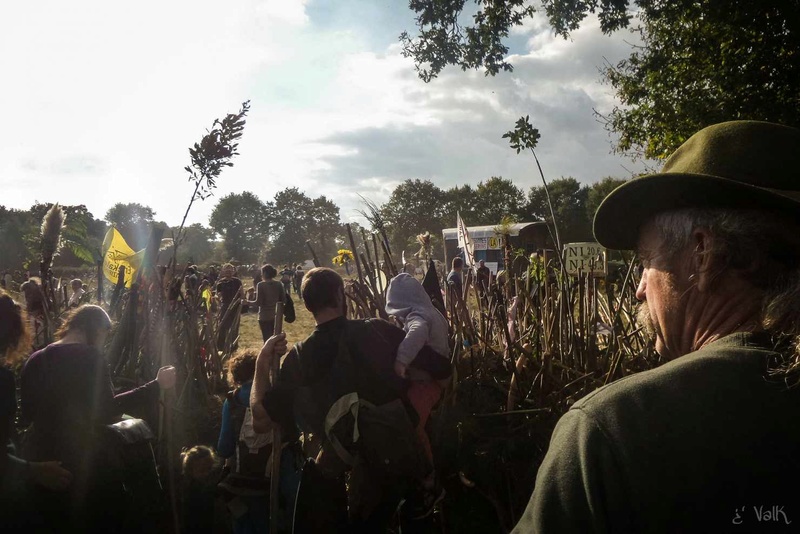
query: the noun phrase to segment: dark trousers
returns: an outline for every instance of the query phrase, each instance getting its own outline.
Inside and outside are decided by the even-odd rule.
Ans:
[[[261,330],[263,341],[266,342],[274,333],[274,319],[270,320],[258,321]]]

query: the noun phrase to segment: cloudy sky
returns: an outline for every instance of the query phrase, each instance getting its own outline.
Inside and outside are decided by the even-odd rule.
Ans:
[[[601,84],[598,69],[605,59],[615,62],[629,54],[630,33],[604,37],[591,20],[568,41],[555,37],[541,19],[534,20],[511,36],[513,72],[491,77],[451,68],[428,85],[417,78],[412,61],[401,56],[398,35],[404,30],[414,33],[413,15],[404,0],[238,0],[234,2],[183,0],[129,2],[40,0],[4,4],[0,9],[0,118],[0,205],[25,209],[35,201],[85,205],[100,219],[114,202],[139,202],[155,209],[156,218],[177,226],[192,193],[183,168],[189,161],[187,148],[200,139],[215,118],[237,110],[241,102],[250,98],[252,108],[234,167],[224,171],[214,197],[193,207],[188,221],[205,223],[218,197],[249,189],[266,201],[281,189],[295,185],[311,196],[327,195],[341,207],[343,220],[357,220],[358,194],[383,203],[397,184],[408,178],[430,179],[442,188],[504,176],[525,189],[540,182],[531,156],[516,155],[500,136],[525,114],[543,135],[537,152],[547,177],[572,176],[587,184],[608,175],[626,177],[643,166],[610,153],[612,139],[593,115],[591,110],[608,111],[614,102],[610,87]]]

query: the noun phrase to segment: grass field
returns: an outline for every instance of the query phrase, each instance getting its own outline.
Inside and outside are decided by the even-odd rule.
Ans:
[[[287,339],[290,347],[295,343],[304,339],[314,330],[315,326],[313,317],[309,311],[304,307],[302,302],[297,295],[292,295],[296,314],[296,320],[292,323],[286,323],[284,320],[284,331],[287,335]],[[261,333],[258,323],[258,315],[257,308],[241,316],[240,331],[240,341],[239,346],[244,349],[251,348],[259,349],[263,345]]]

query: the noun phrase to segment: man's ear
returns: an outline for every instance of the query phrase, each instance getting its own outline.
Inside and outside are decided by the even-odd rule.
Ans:
[[[709,253],[712,248],[713,240],[713,236],[709,230],[705,228],[695,228],[692,233],[692,238],[691,242],[693,246],[691,261],[691,272],[690,277],[695,283],[699,291],[707,291],[716,277],[716,269],[712,264],[714,260]]]

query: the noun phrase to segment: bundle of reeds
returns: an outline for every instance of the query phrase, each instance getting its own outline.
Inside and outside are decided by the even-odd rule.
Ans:
[[[485,292],[478,292],[473,274],[465,274],[462,294],[445,285],[454,371],[452,382],[438,408],[431,427],[438,471],[445,481],[449,495],[443,507],[444,522],[454,531],[478,532],[509,531],[520,516],[531,495],[535,476],[558,418],[578,399],[611,381],[631,373],[654,367],[659,361],[636,322],[635,280],[632,265],[623,261],[624,269],[605,278],[567,276],[556,253],[530,258],[509,253],[506,272]],[[350,314],[355,317],[384,317],[385,289],[368,275],[373,269],[370,256],[355,250],[360,277],[346,286]]]

